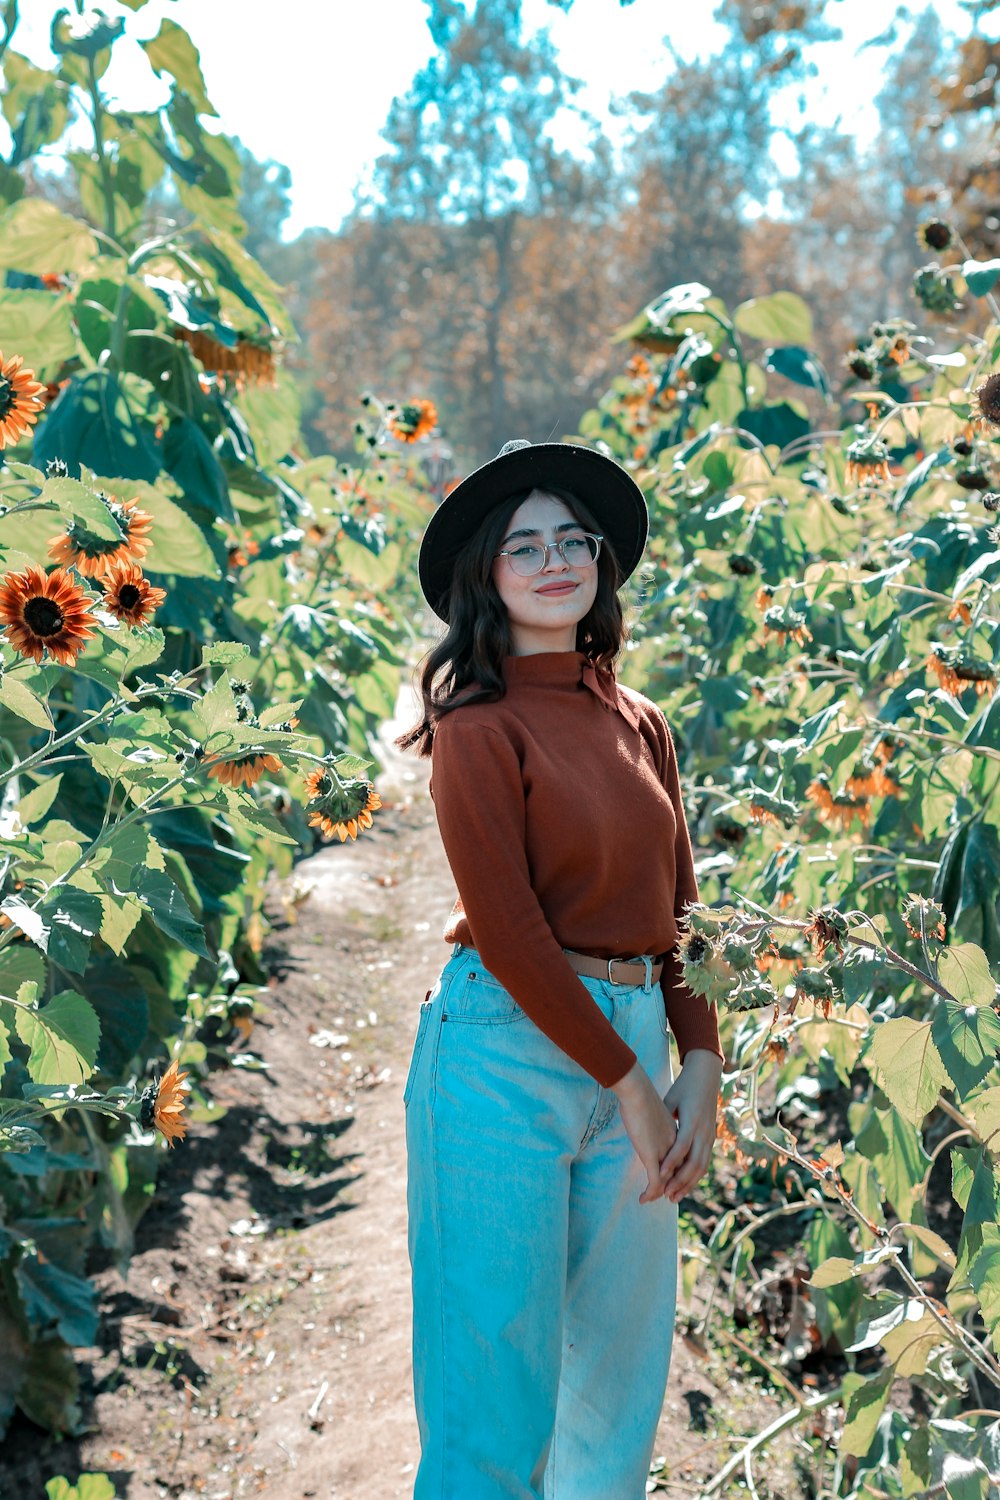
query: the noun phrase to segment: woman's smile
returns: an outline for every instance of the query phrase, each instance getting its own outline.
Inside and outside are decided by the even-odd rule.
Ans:
[[[566,580],[548,584],[543,586],[536,590],[536,593],[550,595],[550,594],[559,595],[568,594],[576,589],[579,585],[574,581]]]

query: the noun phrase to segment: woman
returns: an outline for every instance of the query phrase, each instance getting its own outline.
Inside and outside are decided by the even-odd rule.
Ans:
[[[423,1004],[403,1096],[406,1119],[415,1402],[421,1441],[415,1500],[642,1500],[667,1380],[676,1291],[678,1200],[701,1180],[711,1156],[722,1062],[716,1015],[683,984],[676,958],[677,920],[698,895],[672,737],[661,711],[645,696],[616,685],[613,665],[626,637],[618,590],[640,560],[649,524],[643,494],[617,462],[578,445],[515,441],[458,485],[432,517],[422,541],[418,568],[425,598],[449,629],[423,667],[423,720],[398,742],[432,756],[431,794],[459,896],[444,932],[453,952]],[[683,1066],[673,1082],[668,1036],[673,1029]]]

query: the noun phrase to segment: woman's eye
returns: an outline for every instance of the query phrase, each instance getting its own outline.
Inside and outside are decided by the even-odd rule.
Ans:
[[[523,545],[512,550],[511,556],[521,558],[528,558],[536,556],[540,549],[530,545]]]
[[[572,537],[567,539],[564,543],[565,548],[570,552],[585,551],[589,550],[587,540],[583,537]]]

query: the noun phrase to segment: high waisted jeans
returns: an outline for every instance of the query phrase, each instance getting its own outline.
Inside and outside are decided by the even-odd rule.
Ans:
[[[539,1030],[471,949],[457,945],[421,1009],[404,1094],[408,1167],[408,1240],[413,1292],[413,1379],[421,1452],[413,1500],[642,1500],[668,1375],[676,1296],[677,1206],[663,1198],[639,1205],[647,1178],[621,1122],[616,1094],[602,1087]],[[583,977],[587,989],[664,1095],[672,1082],[668,1030],[660,987],[621,986]]]

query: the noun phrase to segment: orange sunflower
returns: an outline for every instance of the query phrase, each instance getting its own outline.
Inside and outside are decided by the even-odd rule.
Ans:
[[[100,623],[89,609],[90,601],[67,569],[57,568],[47,575],[39,568],[30,566],[20,573],[11,573],[0,579],[0,620],[6,627],[6,639],[16,652],[40,664],[46,651],[57,661],[66,666],[73,666],[87,639],[94,635]]]
[[[271,753],[254,752],[234,759],[222,760],[217,756],[209,756],[206,762],[214,762],[209,765],[208,775],[217,779],[222,783],[238,788],[244,784],[249,790],[268,771],[274,772],[282,769],[282,762],[277,756]]]
[[[121,536],[117,542],[96,536],[79,523],[73,521],[65,532],[51,539],[48,545],[49,555],[63,566],[73,566],[86,577],[99,577],[106,573],[110,565],[118,561],[142,560],[151,544],[150,532],[154,517],[139,508],[136,500],[118,501],[115,497],[101,496],[120,530]]]
[[[349,837],[355,841],[358,833],[371,827],[373,822],[372,814],[382,807],[381,799],[369,782],[363,779],[341,783],[321,765],[305,777],[305,784],[309,801],[318,801],[321,805],[309,812],[308,826],[317,827],[326,838],[339,837],[342,844]]]
[[[183,1117],[190,1085],[186,1080],[188,1076],[187,1072],[178,1070],[178,1061],[174,1059],[160,1080],[143,1093],[140,1104],[139,1122],[145,1126],[151,1125],[165,1137],[169,1147],[173,1146],[175,1140],[182,1140],[189,1125]]]
[[[185,342],[205,369],[223,377],[232,377],[239,391],[249,384],[276,385],[276,377],[274,355],[269,345],[238,337],[233,347],[227,346],[204,331],[175,326],[173,330],[174,338]]]
[[[35,380],[33,369],[23,369],[23,356],[14,355],[5,360],[0,350],[0,450],[19,441],[36,421],[45,404],[42,395],[46,388],[44,384]]]
[[[142,626],[149,622],[154,612],[166,600],[166,591],[151,585],[144,575],[141,567],[128,559],[120,559],[110,564],[102,581],[105,593],[104,602],[108,610],[121,622],[133,626]]]
[[[431,432],[437,423],[438,415],[434,402],[423,398],[404,405],[389,419],[389,427],[394,436],[406,443],[413,443]]]

